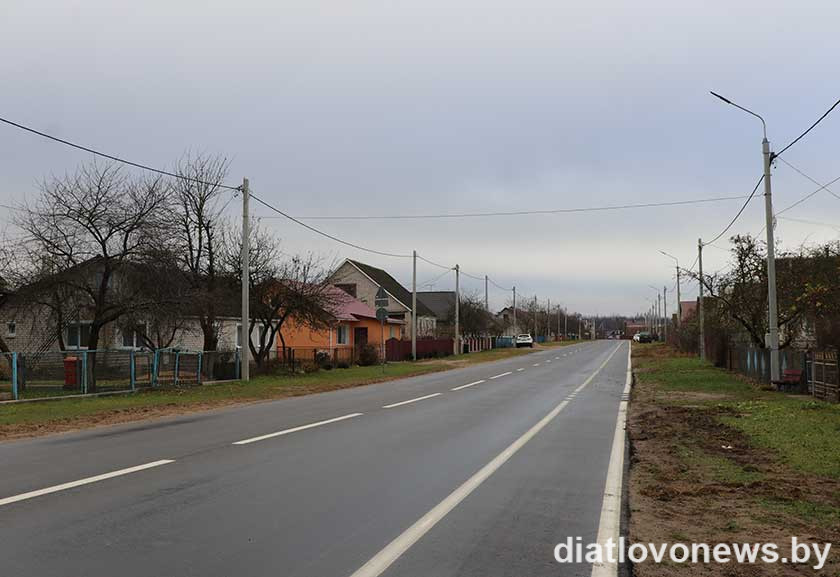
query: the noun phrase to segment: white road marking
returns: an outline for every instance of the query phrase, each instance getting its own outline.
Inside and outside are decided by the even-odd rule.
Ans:
[[[512,371],[510,371],[490,377],[491,380],[512,374]]]
[[[456,387],[451,389],[451,391],[456,391],[486,382],[483,379],[478,381],[477,381],[463,385]]]
[[[404,401],[383,406],[382,408],[392,408],[427,399],[442,395],[439,393],[432,394]]]
[[[540,363],[537,363],[533,364],[534,367],[536,367],[540,366]]]
[[[564,401],[559,404],[525,433],[433,508],[352,574],[351,577],[378,577],[404,553],[477,488],[545,427],[567,406],[568,401]],[[608,363],[621,346],[619,345],[607,358],[594,373],[587,378],[576,390],[581,390],[589,384]]]
[[[21,501],[89,484],[113,478],[168,464],[174,462],[174,460],[160,460],[99,475],[38,490],[28,492],[6,498],[0,499],[0,506],[2,506]]]
[[[555,359],[555,360],[559,360],[560,358],[560,356],[556,356]]]
[[[626,381],[619,407],[608,469],[597,538],[597,542],[603,546],[609,538],[613,543],[617,543],[619,539],[623,467],[627,408],[632,381],[631,345],[628,345],[628,356]],[[616,577],[618,572],[618,566],[614,563],[593,563],[591,577]]]
[[[524,371],[524,368],[519,368],[515,370],[518,372]]]
[[[544,361],[547,363],[551,363],[552,361],[550,359],[548,360]]]
[[[252,443],[308,429],[336,422],[360,416],[364,413],[354,413],[334,418],[288,429],[260,436],[239,441],[232,443],[235,445],[243,445]]]

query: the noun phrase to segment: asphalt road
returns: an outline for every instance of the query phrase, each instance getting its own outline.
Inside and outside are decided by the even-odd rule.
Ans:
[[[627,366],[627,342],[598,341],[400,381],[142,423],[0,444],[0,573],[4,576],[298,576],[329,577],[590,575],[588,565],[559,565],[553,558],[553,546],[571,536],[592,542],[597,534],[609,458]]]

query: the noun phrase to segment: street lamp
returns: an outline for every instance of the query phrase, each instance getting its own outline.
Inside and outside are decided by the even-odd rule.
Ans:
[[[765,212],[767,244],[768,305],[769,309],[769,339],[770,356],[771,382],[780,382],[779,339],[778,314],[776,283],[774,234],[771,183],[771,164],[773,159],[766,133],[766,124],[763,118],[754,112],[737,104],[718,94],[711,92],[711,94],[726,103],[756,117],[761,121],[763,129],[762,152],[763,158],[765,198]]]
[[[677,278],[676,287],[677,311],[677,319],[676,326],[679,327],[681,320],[680,281],[680,273],[679,260],[674,256],[664,251],[660,250],[659,252],[665,256],[670,258],[674,260],[676,265],[676,280]]]

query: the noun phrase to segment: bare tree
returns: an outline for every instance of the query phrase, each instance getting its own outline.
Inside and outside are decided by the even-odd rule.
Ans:
[[[173,228],[180,268],[184,273],[191,295],[191,309],[197,317],[203,336],[203,350],[217,350],[219,334],[218,312],[220,301],[226,293],[221,260],[224,247],[220,245],[225,241],[223,216],[219,201],[224,190],[222,185],[227,177],[229,162],[225,157],[187,154],[176,164],[175,173],[185,178],[175,179],[173,183],[175,205],[177,209],[173,214]]]
[[[17,218],[17,225],[28,235],[31,252],[38,259],[31,267],[39,272],[43,290],[58,289],[72,293],[90,320],[87,347],[91,352],[97,349],[103,327],[133,312],[151,308],[155,304],[137,283],[125,282],[125,273],[133,266],[147,261],[158,249],[163,232],[164,215],[169,203],[169,187],[162,178],[129,177],[118,166],[93,164],[82,165],[74,174],[44,182],[40,196],[33,206],[27,206]],[[90,356],[89,367],[95,368],[95,353]]]
[[[327,282],[328,270],[315,255],[283,257],[277,239],[257,225],[251,227],[251,238],[249,244],[249,281],[250,301],[249,346],[253,359],[259,368],[270,359],[271,352],[275,349],[278,337],[284,354],[287,346],[282,330],[292,322],[295,326],[319,330],[327,329],[335,317],[336,307],[340,305],[341,293]],[[226,245],[228,249],[225,260],[229,268],[236,271],[235,275],[241,277],[241,266],[238,250],[233,249],[242,245],[232,237],[233,231]],[[256,342],[253,334],[257,327]]]

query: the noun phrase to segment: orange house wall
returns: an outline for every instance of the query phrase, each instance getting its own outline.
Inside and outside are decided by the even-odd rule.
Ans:
[[[382,327],[380,322],[374,319],[363,319],[358,321],[345,321],[340,324],[348,326],[348,344],[337,344],[337,328],[333,327],[327,330],[315,330],[290,320],[284,326],[282,332],[287,347],[292,347],[345,348],[350,348],[354,346],[354,328],[368,328],[368,342],[377,345],[381,344],[382,334]],[[384,328],[386,340],[390,338],[390,327],[394,326],[394,338],[402,338],[403,325],[386,324]],[[278,350],[283,346],[278,336],[276,343]],[[332,339],[329,338],[332,332]]]

